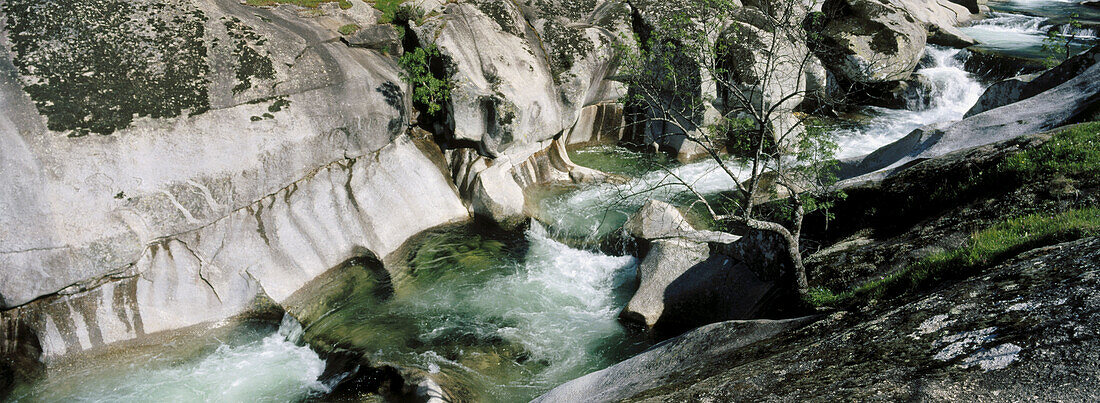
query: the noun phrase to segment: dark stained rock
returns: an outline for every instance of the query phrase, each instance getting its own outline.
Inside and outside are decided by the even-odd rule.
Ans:
[[[997,80],[1006,79],[1020,75],[1036,73],[1046,71],[1047,67],[1042,60],[1007,55],[977,47],[967,48],[967,55],[964,65],[964,70],[990,80]]]
[[[824,39],[815,49],[816,53],[831,70],[851,82],[870,83],[903,80],[909,77],[921,58],[927,38],[927,29],[906,9],[896,5],[865,0],[831,0],[824,3],[823,10],[828,20],[820,33]]]
[[[986,275],[945,287],[929,295],[894,306],[870,309],[866,312],[838,312],[816,323],[786,332],[733,330],[724,323],[704,327],[662,344],[635,358],[565,384],[540,397],[537,401],[567,401],[584,395],[586,401],[642,401],[653,402],[720,401],[882,400],[1065,401],[1089,400],[1100,386],[1100,296],[1094,292],[1100,285],[1100,238],[1089,238],[1031,251],[988,271]]]

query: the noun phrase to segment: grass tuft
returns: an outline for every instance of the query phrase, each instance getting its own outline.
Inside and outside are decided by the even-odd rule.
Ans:
[[[1021,252],[1039,247],[1100,234],[1100,208],[1090,207],[1065,212],[1055,215],[1035,214],[1005,221],[972,235],[966,247],[935,254],[880,279],[869,281],[844,292],[837,292],[821,287],[813,288],[806,299],[814,306],[843,306],[891,295],[898,295],[948,277],[952,277],[994,264]],[[1051,162],[1058,165],[1063,162]]]
[[[1092,122],[1071,127],[1054,135],[1051,140],[1036,148],[1024,151],[1011,156],[998,166],[1001,171],[1010,172],[1032,177],[1056,174],[1074,175],[1093,174],[1100,174],[1100,122]]]
[[[338,30],[338,32],[343,35],[349,35],[353,34],[361,29],[360,25],[354,24],[347,24],[342,26]]]

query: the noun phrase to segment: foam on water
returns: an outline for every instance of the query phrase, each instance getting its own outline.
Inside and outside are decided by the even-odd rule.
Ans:
[[[141,357],[131,357],[124,363],[106,363],[70,372],[62,370],[27,390],[16,390],[13,401],[147,402],[163,401],[274,402],[294,401],[327,389],[318,380],[326,364],[309,348],[296,344],[302,330],[295,320],[287,316],[278,330],[265,336],[258,333],[252,333],[230,344],[221,344],[213,352],[199,358],[180,362],[159,349]]]
[[[529,249],[522,268],[512,275],[501,277],[488,283],[484,292],[476,296],[473,304],[488,312],[495,312],[507,319],[514,320],[515,326],[499,329],[502,335],[524,346],[535,358],[547,360],[551,366],[538,377],[545,381],[560,382],[594,369],[600,361],[598,357],[601,343],[610,337],[621,337],[623,329],[617,320],[618,312],[626,302],[624,296],[614,291],[626,287],[633,281],[636,259],[630,256],[613,256],[572,248],[552,239],[542,227],[536,223],[527,232]]]
[[[991,2],[989,6],[994,10],[989,13],[989,18],[977,21],[970,26],[960,29],[980,42],[978,47],[1014,56],[1042,59],[1050,55],[1043,47],[1049,31],[1056,26],[1059,35],[1074,42],[1072,47],[1074,52],[1085,50],[1096,43],[1098,34],[1095,28],[1087,27],[1090,23],[1100,20],[1100,10],[1080,5],[1081,1],[1065,0],[1012,0]],[[1086,27],[1076,28],[1068,24],[1068,17],[1077,15]]]

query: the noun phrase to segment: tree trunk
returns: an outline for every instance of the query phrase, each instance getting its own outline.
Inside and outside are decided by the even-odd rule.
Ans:
[[[808,296],[809,290],[805,267],[802,260],[799,248],[800,244],[798,237],[780,224],[773,222],[742,218],[742,222],[746,226],[753,229],[775,233],[782,237],[787,242],[787,257],[793,272],[787,274],[790,278],[793,287],[803,299]]]

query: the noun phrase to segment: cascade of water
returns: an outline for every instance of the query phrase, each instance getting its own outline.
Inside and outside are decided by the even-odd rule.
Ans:
[[[837,158],[848,158],[867,154],[908,134],[913,130],[930,124],[958,120],[976,103],[984,88],[973,75],[963,70],[963,62],[958,58],[960,50],[929,46],[925,53],[934,60],[933,66],[921,69],[916,72],[929,80],[932,85],[925,95],[931,99],[930,107],[920,110],[898,110],[882,108],[869,108],[873,117],[859,128],[840,130],[836,132],[839,147]]]
[[[1013,12],[991,11],[988,18],[978,21],[967,27],[963,27],[962,31],[978,40],[980,48],[1017,56],[1033,58],[1042,58],[1048,56],[1043,46],[1048,37],[1048,32],[1054,27],[1063,38],[1072,38],[1076,42],[1075,49],[1083,50],[1095,42],[1097,38],[1097,31],[1091,27],[1076,28],[1064,23],[1055,27],[1056,21],[1048,18],[1051,14],[1026,15],[1041,11],[1051,11],[1056,8],[1079,7],[1077,1],[1041,0],[1030,0],[996,4],[994,7],[1004,7]],[[1064,16],[1078,13],[1069,10],[1064,10],[1053,14]]]

